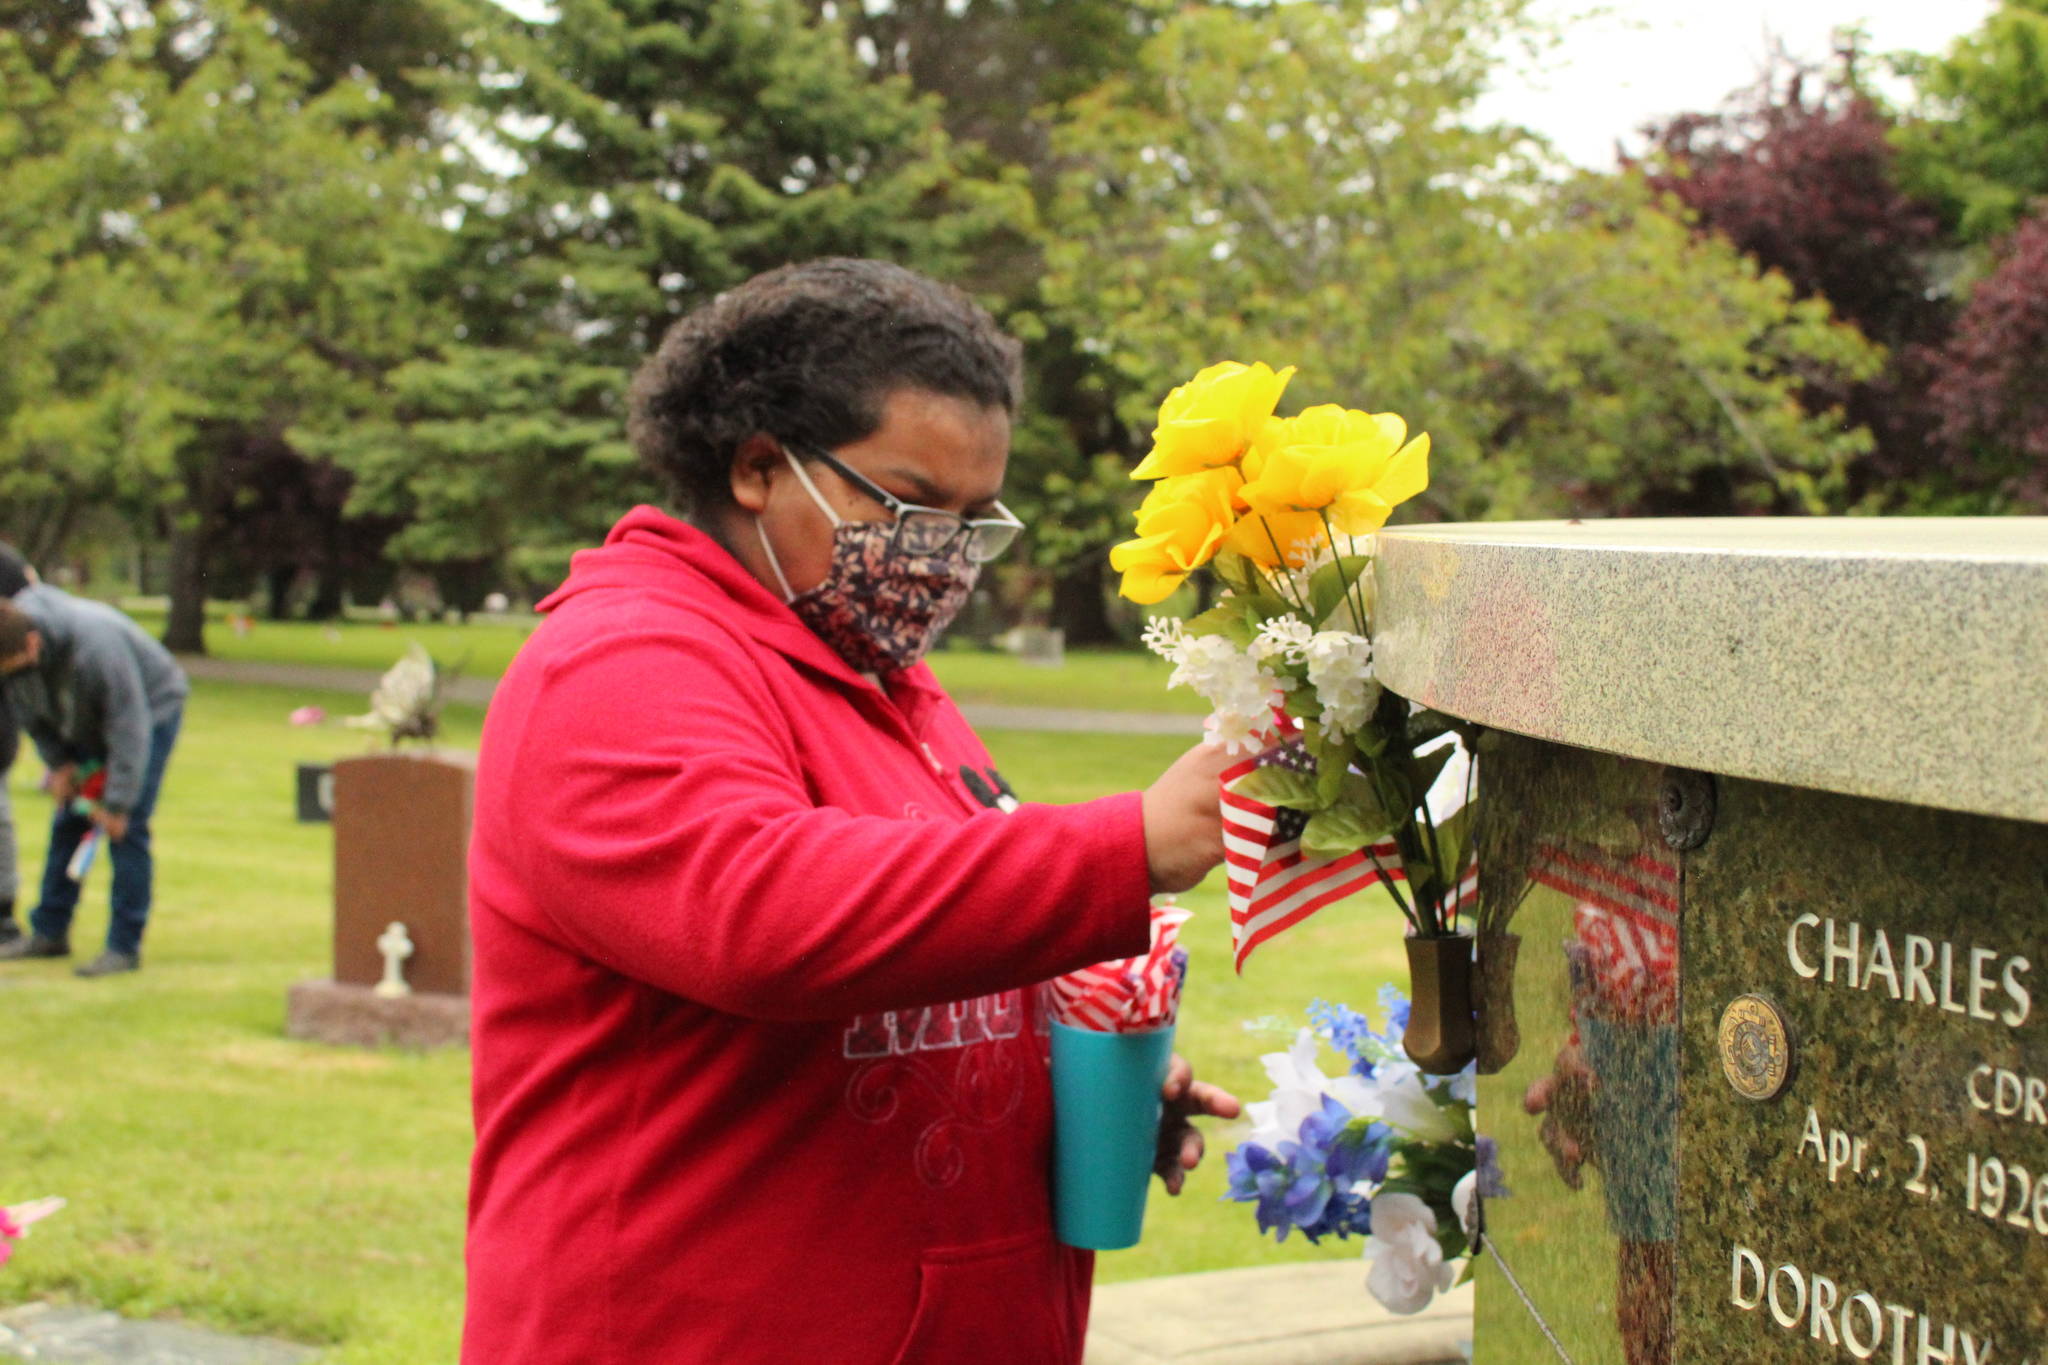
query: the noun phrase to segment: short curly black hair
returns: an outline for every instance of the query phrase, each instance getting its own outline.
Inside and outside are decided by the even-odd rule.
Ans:
[[[767,271],[720,295],[675,323],[632,381],[628,433],[641,461],[664,480],[684,513],[702,513],[731,503],[730,468],[741,444],[757,433],[828,448],[860,440],[880,427],[883,400],[895,389],[919,388],[1015,413],[1022,395],[1021,346],[962,291],[885,261],[828,257]]]

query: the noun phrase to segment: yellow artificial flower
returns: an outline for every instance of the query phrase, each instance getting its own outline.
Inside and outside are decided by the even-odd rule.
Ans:
[[[1153,604],[1167,597],[1192,572],[1211,559],[1237,517],[1235,495],[1243,481],[1239,471],[1226,467],[1161,480],[1147,497],[1136,514],[1137,538],[1114,546],[1110,553],[1111,568],[1124,575],[1119,594],[1135,603]]]
[[[1262,362],[1249,366],[1234,362],[1221,362],[1203,369],[1191,381],[1172,390],[1161,407],[1152,450],[1131,475],[1140,480],[1179,476],[1235,464],[1243,455],[1253,435],[1271,415],[1296,368],[1291,366],[1276,372]]]
[[[1328,541],[1320,513],[1315,511],[1285,511],[1263,512],[1253,510],[1243,515],[1224,538],[1220,548],[1242,555],[1265,568],[1300,567],[1311,561]]]
[[[1267,519],[1277,534],[1283,521],[1291,531],[1310,521],[1316,526],[1313,539],[1322,540],[1322,517],[1347,536],[1369,534],[1384,524],[1392,508],[1427,487],[1427,459],[1431,443],[1426,433],[1408,441],[1405,420],[1393,413],[1372,414],[1321,404],[1291,419],[1272,419],[1263,424],[1244,463],[1248,480],[1238,496],[1251,510]],[[1292,557],[1291,541],[1282,533],[1280,543]]]

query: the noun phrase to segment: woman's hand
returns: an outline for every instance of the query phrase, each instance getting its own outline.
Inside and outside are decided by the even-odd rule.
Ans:
[[[1143,817],[1147,859],[1153,893],[1181,892],[1195,886],[1223,857],[1220,808],[1220,780],[1223,770],[1243,760],[1221,747],[1200,743],[1186,751],[1143,794]]]
[[[1204,1152],[1204,1138],[1191,1121],[1196,1115],[1233,1119],[1243,1112],[1239,1099],[1211,1084],[1195,1081],[1189,1063],[1177,1053],[1172,1057],[1162,1093],[1164,1103],[1154,1169],[1163,1181],[1169,1194],[1176,1195],[1182,1190],[1186,1173],[1198,1167]]]

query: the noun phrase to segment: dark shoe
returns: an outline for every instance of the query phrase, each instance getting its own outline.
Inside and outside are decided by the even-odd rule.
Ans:
[[[0,920],[0,945],[8,944],[22,937],[22,930],[14,920],[10,914]]]
[[[0,944],[0,961],[33,958],[61,958],[70,956],[68,942],[46,938],[38,934],[23,936],[18,935],[11,940]]]
[[[138,955],[105,950],[91,961],[76,968],[74,974],[85,979],[118,973],[138,971],[140,964]]]

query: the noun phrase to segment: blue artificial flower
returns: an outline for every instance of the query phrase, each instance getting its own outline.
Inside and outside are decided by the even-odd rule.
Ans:
[[[1332,1143],[1326,1165],[1334,1182],[1347,1193],[1360,1184],[1376,1186],[1386,1178],[1392,1155],[1394,1132],[1386,1123],[1374,1121],[1368,1124],[1356,1123],[1348,1125]]]
[[[1412,1003],[1397,987],[1387,984],[1380,987],[1379,994],[1379,1004],[1387,1016],[1387,1026],[1381,1037],[1389,1046],[1398,1046],[1401,1035],[1405,1032],[1412,1012]]]
[[[1290,1180],[1284,1162],[1261,1144],[1245,1143],[1226,1155],[1226,1167],[1229,1177],[1229,1198],[1239,1202],[1257,1201],[1256,1220],[1261,1234],[1278,1228],[1278,1240],[1284,1241],[1288,1225],[1284,1212],[1286,1195]]]
[[[1315,1243],[1325,1236],[1347,1237],[1369,1231],[1371,1188],[1361,1188],[1361,1182],[1376,1182],[1385,1178],[1391,1135],[1384,1125],[1359,1123],[1338,1101],[1326,1096],[1320,1109],[1302,1122],[1297,1140],[1282,1141],[1276,1152],[1256,1143],[1244,1143],[1225,1156],[1230,1185],[1227,1199],[1257,1203],[1256,1218],[1260,1232],[1272,1232],[1282,1243],[1293,1230]]]
[[[1504,1177],[1498,1162],[1498,1145],[1494,1138],[1481,1135],[1476,1138],[1476,1188],[1481,1198],[1488,1199],[1508,1197],[1511,1193],[1504,1183]]]
[[[1311,1021],[1333,1046],[1353,1064],[1353,1069],[1366,1078],[1372,1076],[1371,1063],[1364,1050],[1364,1041],[1372,1037],[1369,1021],[1362,1015],[1346,1006],[1317,999],[1309,1005],[1308,1014]]]

